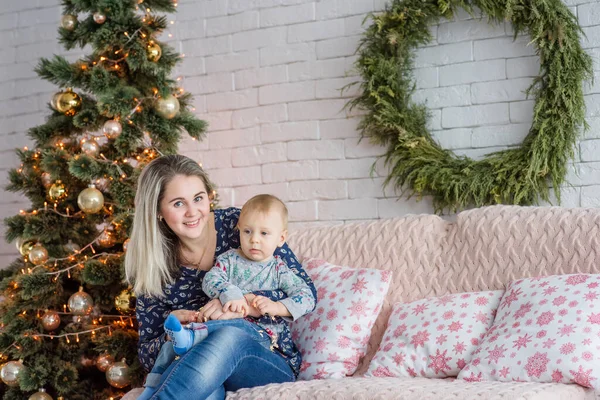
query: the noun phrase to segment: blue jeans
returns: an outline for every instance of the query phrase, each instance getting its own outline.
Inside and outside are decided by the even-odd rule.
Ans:
[[[208,335],[206,339],[195,345],[176,361],[171,342],[166,342],[161,350],[151,374],[146,381],[146,386],[157,387],[156,393],[150,398],[163,400],[185,398],[191,400],[221,400],[225,398],[225,392],[272,383],[294,382],[295,378],[294,373],[282,356],[269,350],[270,339],[267,335],[261,336],[259,332],[260,327],[242,319],[221,321],[211,321],[207,322]]]

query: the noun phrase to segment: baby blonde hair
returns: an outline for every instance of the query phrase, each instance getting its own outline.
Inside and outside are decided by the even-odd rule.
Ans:
[[[287,230],[288,220],[288,210],[284,203],[278,197],[268,194],[260,194],[253,197],[246,202],[242,208],[239,219],[240,221],[249,214],[253,212],[266,213],[273,211],[279,213],[281,217],[284,230]]]

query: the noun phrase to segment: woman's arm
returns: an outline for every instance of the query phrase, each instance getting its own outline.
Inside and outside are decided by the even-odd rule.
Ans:
[[[158,299],[151,297],[142,296],[137,297],[136,310],[136,316],[138,323],[138,331],[139,335],[138,348],[138,354],[140,362],[146,371],[150,371],[162,346],[166,340],[163,324],[171,309],[165,304]]]
[[[294,254],[288,246],[286,242],[284,245],[275,251],[274,255],[280,257],[291,271],[298,277],[304,281],[308,287],[314,299],[314,303],[311,309],[308,310],[308,312],[313,311],[316,306],[317,300],[317,293],[316,289],[312,280],[304,270]],[[272,300],[281,300],[286,297],[284,293],[284,297],[277,299],[270,298]]]

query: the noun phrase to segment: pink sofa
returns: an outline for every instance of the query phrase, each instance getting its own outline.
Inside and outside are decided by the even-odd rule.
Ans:
[[[452,293],[501,289],[510,281],[523,277],[581,272],[588,273],[600,273],[600,209],[571,209],[552,207],[493,206],[461,212],[453,223],[434,215],[411,215],[406,217],[325,227],[308,228],[292,232],[288,242],[297,255],[325,259],[335,264],[393,270],[393,280],[382,310],[372,331],[367,353],[353,377],[344,379],[305,381],[246,389],[227,394],[227,399],[435,399],[520,399],[537,400],[596,399],[595,392],[576,385],[511,382],[466,382],[461,380],[414,378],[368,378],[362,377],[378,347],[383,335],[392,304]],[[124,400],[134,400],[141,389],[134,389],[125,396]]]

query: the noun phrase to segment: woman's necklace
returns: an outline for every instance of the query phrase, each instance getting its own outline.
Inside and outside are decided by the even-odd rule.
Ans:
[[[190,261],[187,257],[184,256],[183,252],[183,248],[180,244],[179,256],[180,254],[180,259],[181,263],[187,266],[191,267],[195,269],[199,269],[206,254],[207,250],[211,243],[211,239],[210,224],[208,220],[205,227],[207,238],[203,241],[205,242],[202,253],[199,260],[195,262]]]

